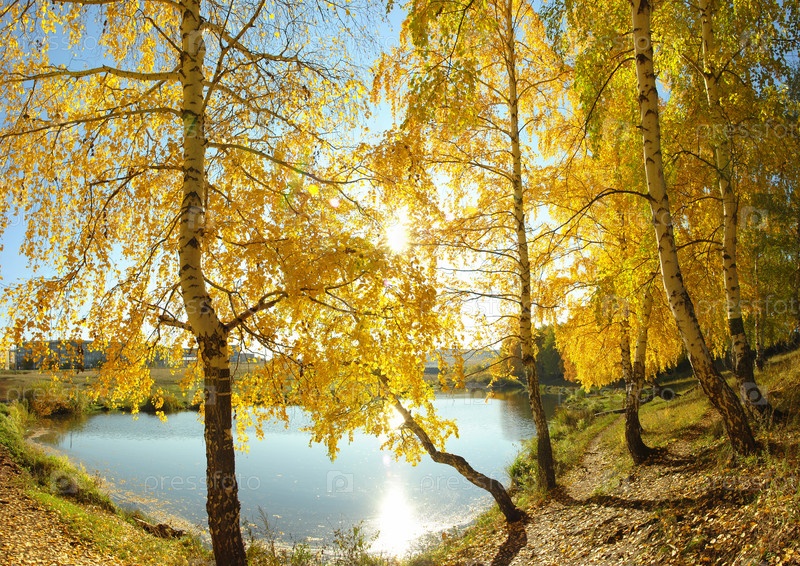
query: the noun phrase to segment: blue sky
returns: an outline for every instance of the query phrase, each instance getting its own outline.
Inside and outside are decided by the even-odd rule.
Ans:
[[[24,240],[25,227],[22,221],[21,217],[14,217],[10,219],[9,224],[5,232],[0,239],[3,249],[0,253],[0,285],[5,285],[15,280],[28,278],[31,274],[26,268],[26,260],[18,255],[18,251],[20,246]]]

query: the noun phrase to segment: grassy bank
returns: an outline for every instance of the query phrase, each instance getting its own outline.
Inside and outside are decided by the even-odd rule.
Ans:
[[[755,457],[733,459],[720,421],[691,375],[676,376],[662,385],[666,393],[643,405],[640,414],[646,443],[658,451],[653,463],[636,468],[625,450],[623,415],[608,412],[623,407],[623,391],[611,389],[593,393],[573,392],[557,411],[550,424],[561,494],[571,501],[569,513],[584,511],[587,520],[610,508],[647,506],[647,520],[633,525],[620,518],[619,528],[603,539],[604,546],[633,535],[639,527],[648,531],[646,542],[630,542],[641,553],[642,563],[656,563],[663,560],[665,564],[719,562],[718,558],[745,552],[757,563],[777,563],[800,548],[800,484],[796,481],[800,462],[800,351],[773,358],[757,378],[773,404],[789,417],[779,423],[757,423],[757,437],[764,450]],[[488,541],[507,537],[504,519],[495,509],[483,514],[467,532],[445,533],[443,544],[423,554],[401,561],[369,554],[370,539],[359,526],[341,531],[331,547],[315,550],[304,544],[281,548],[274,540],[252,540],[249,549],[250,563],[261,566],[439,566],[469,563],[471,549],[486,548]],[[120,517],[109,512],[93,478],[62,471],[60,462],[40,462],[44,455],[28,454],[18,431],[28,417],[19,406],[3,410],[6,424],[0,423],[0,440],[31,472],[32,494],[45,505],[58,510],[73,531],[91,539],[99,529],[83,515],[89,512]],[[536,442],[529,442],[511,467],[512,491],[518,504],[531,515],[529,526],[537,524],[542,513],[562,521],[563,507],[554,513],[553,498],[542,496],[535,477]],[[143,557],[129,548],[121,551],[130,564],[172,563]],[[122,535],[110,528],[94,544],[106,550]],[[664,490],[647,493],[642,491],[651,479],[673,478]],[[590,476],[591,485],[579,495],[569,495],[572,486]],[[212,564],[198,547],[199,558],[192,564]],[[531,547],[542,537],[528,536]],[[159,544],[177,544],[156,539]]]
[[[581,461],[590,443],[600,435],[606,434],[609,428],[619,420],[620,415],[614,414],[595,415],[619,408],[624,401],[624,391],[607,389],[600,392],[589,393],[572,388],[564,401],[557,409],[550,423],[550,432],[556,464],[557,477],[561,479]],[[472,546],[480,545],[482,540],[502,532],[506,523],[497,508],[493,508],[476,518],[475,524],[463,532],[452,532],[443,536],[443,543],[408,560],[408,566],[437,566],[446,562],[449,556],[457,554]],[[511,491],[518,506],[523,509],[531,509],[545,501],[537,484],[536,469],[537,447],[535,437],[525,442],[520,453],[510,466],[509,473],[512,479]]]
[[[210,555],[197,538],[187,536],[177,539],[162,539],[145,532],[137,520],[148,520],[139,514],[129,513],[116,507],[102,490],[99,479],[71,465],[66,458],[49,454],[25,441],[23,435],[25,429],[34,419],[22,404],[15,403],[10,405],[0,404],[0,443],[14,462],[22,468],[23,474],[19,487],[25,495],[36,501],[43,507],[56,513],[61,521],[74,536],[99,552],[128,564],[151,564],[180,565],[205,563]]]
[[[593,395],[577,390],[565,399],[563,403],[557,407],[554,415],[549,424],[556,473],[557,477],[562,477],[580,462],[590,442],[612,424],[619,419],[619,415],[607,412],[619,409],[624,403],[624,391],[609,389]],[[542,496],[537,477],[537,442],[535,437],[525,443],[522,450],[510,467],[509,471],[520,506],[530,505],[540,500]]]
[[[186,535],[178,539],[166,539],[154,536],[143,529],[141,521],[151,524],[155,522],[142,515],[118,508],[103,491],[100,479],[74,467],[66,458],[48,453],[24,439],[25,429],[38,426],[37,417],[28,411],[23,403],[0,404],[0,461],[4,453],[24,471],[20,488],[23,493],[46,509],[55,512],[71,534],[101,554],[131,565],[213,566],[214,562],[210,552],[198,538]],[[256,536],[252,530],[247,530],[247,555],[250,566],[403,566],[402,561],[370,553],[370,547],[376,535],[370,537],[361,524],[336,530],[331,545],[317,549],[301,542],[288,546],[277,541],[277,535],[270,531],[265,515],[261,516],[268,536]]]

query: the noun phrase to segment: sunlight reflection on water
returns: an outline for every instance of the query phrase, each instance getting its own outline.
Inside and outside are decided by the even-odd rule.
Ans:
[[[382,552],[393,555],[403,554],[413,541],[423,534],[417,521],[417,513],[408,499],[403,486],[394,481],[389,487],[380,504],[379,513],[376,526],[380,534],[373,546],[374,551]]]
[[[424,537],[434,536],[457,525],[463,526],[492,503],[489,495],[472,485],[447,466],[436,464],[426,457],[415,467],[380,450],[380,439],[357,433],[352,444],[343,444],[338,459],[331,463],[323,446],[308,444],[308,435],[301,430],[307,419],[300,410],[293,412],[293,424],[287,429],[281,422],[267,427],[264,441],[251,441],[251,452],[237,454],[237,470],[243,519],[260,527],[258,517],[263,509],[282,542],[310,542],[313,546],[331,544],[334,529],[348,529],[362,520],[367,538],[378,532],[373,550],[393,555],[404,555]],[[143,414],[136,422],[127,414],[100,414],[66,427],[43,441],[52,444],[92,472],[96,470],[131,501],[138,499],[146,513],[152,506],[205,529],[205,464],[201,422],[195,413],[171,414],[166,424]],[[506,468],[521,445],[521,440],[535,433],[525,396],[486,400],[484,395],[440,395],[434,403],[443,417],[457,419],[461,436],[448,442],[447,450],[463,455],[476,468],[507,483]]]

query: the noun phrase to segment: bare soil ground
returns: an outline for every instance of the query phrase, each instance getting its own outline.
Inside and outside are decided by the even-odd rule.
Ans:
[[[9,457],[4,448],[0,445],[0,564],[11,566],[44,565],[49,566],[78,566],[121,565],[118,561],[107,558],[70,533],[66,526],[56,513],[45,508],[26,494],[23,484],[23,473]]]
[[[797,506],[800,471],[795,467],[780,474],[757,475],[741,464],[721,473],[719,464],[712,461],[710,449],[699,449],[693,441],[715,420],[707,413],[697,428],[655,455],[648,464],[637,467],[626,477],[613,479],[614,463],[602,448],[603,435],[598,436],[591,444],[581,465],[561,482],[563,486],[548,502],[528,510],[529,518],[524,524],[501,528],[504,537],[476,534],[467,547],[452,552],[441,566],[683,565],[710,564],[736,566],[755,566],[800,564],[800,526],[791,506]],[[797,447],[796,433],[785,445],[771,445],[768,451],[779,452],[787,446]]]

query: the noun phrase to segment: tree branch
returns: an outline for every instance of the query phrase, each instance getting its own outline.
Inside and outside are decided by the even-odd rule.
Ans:
[[[491,493],[509,523],[525,519],[525,514],[515,506],[502,483],[475,470],[462,456],[438,450],[429,435],[402,403],[398,395],[391,390],[388,380],[382,373],[378,372],[377,376],[381,383],[387,390],[393,401],[393,407],[403,418],[404,422],[403,426],[414,434],[434,462],[448,465],[454,468],[465,478],[473,484]]]
[[[159,114],[171,114],[180,117],[181,113],[173,108],[165,107],[156,107],[141,109],[124,111],[110,110],[107,114],[74,119],[57,122],[42,120],[35,120],[43,125],[22,131],[3,134],[2,138],[16,137],[61,128],[106,121],[114,119],[123,118],[140,115]]]
[[[189,323],[187,322],[180,321],[166,314],[162,314],[158,316],[159,322],[166,325],[185,330],[189,332],[193,332],[191,327]]]
[[[83,6],[98,5],[106,5],[120,2],[120,0],[56,0],[54,1],[60,4],[74,4]],[[182,8],[178,3],[171,0],[155,0],[161,3],[178,8]]]
[[[298,174],[313,180],[321,184],[329,185],[353,184],[365,180],[360,178],[343,181],[338,181],[329,179],[325,179],[302,169],[284,160],[275,157],[257,149],[240,144],[234,143],[210,142],[207,147],[211,148],[225,150],[236,150],[252,154],[284,167]]]
[[[145,73],[120,69],[110,66],[104,65],[99,67],[77,71],[71,70],[64,68],[54,68],[54,70],[33,75],[23,75],[19,73],[10,73],[18,81],[27,81],[51,78],[84,78],[90,76],[101,74],[107,74],[127,79],[143,81],[163,81],[173,79],[179,79],[179,75],[177,69],[172,71],[164,72],[157,72]]]
[[[288,57],[283,55],[275,55],[263,53],[257,53],[252,51],[241,44],[239,36],[234,37],[227,30],[215,23],[207,21],[203,21],[202,28],[211,31],[228,44],[236,49],[236,51],[252,62],[257,63],[263,61],[290,63],[295,63],[299,65],[303,65],[299,58],[295,56]],[[239,35],[243,34],[250,27],[245,27]],[[263,1],[260,6],[263,6]]]
[[[259,300],[257,304],[241,313],[232,320],[224,325],[225,329],[229,331],[240,326],[259,311],[268,310],[277,304],[282,300],[289,296],[285,291],[274,291],[265,295]]]

